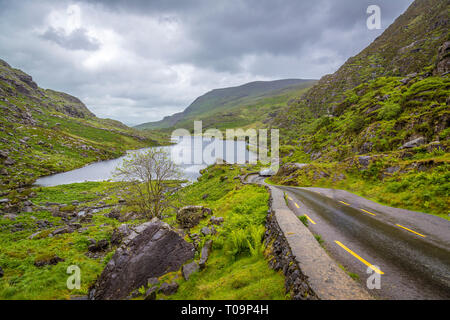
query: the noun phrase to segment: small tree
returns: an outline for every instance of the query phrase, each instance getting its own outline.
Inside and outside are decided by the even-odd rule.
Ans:
[[[178,167],[170,158],[169,152],[161,148],[152,148],[143,153],[139,152],[133,153],[130,158],[124,160],[121,166],[116,169],[115,176],[129,185],[132,189],[132,198],[128,199],[129,203],[137,205],[145,216],[149,218],[156,217],[160,217],[162,213],[168,206],[168,201],[165,195],[168,188],[168,181],[179,179],[181,175]]]

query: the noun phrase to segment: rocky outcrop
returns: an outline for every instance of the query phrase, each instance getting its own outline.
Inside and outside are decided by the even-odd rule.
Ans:
[[[131,232],[123,239],[122,243],[115,253],[90,291],[89,298],[96,300],[115,300],[127,298],[132,291],[146,285],[149,278],[155,277],[159,277],[164,274],[179,270],[181,266],[189,260],[193,259],[195,251],[193,245],[187,242],[174,230],[167,224],[155,218],[151,221],[135,227],[130,225]]]
[[[212,248],[212,240],[207,240],[202,248],[201,253],[201,257],[199,261],[199,266],[202,270],[203,269],[206,267],[206,263],[209,257],[210,252]]]
[[[189,280],[190,276],[194,273],[198,271],[199,271],[200,268],[198,263],[194,261],[192,262],[187,264],[182,267],[182,273],[183,277],[186,281]]]
[[[417,138],[412,140],[406,143],[399,148],[401,149],[405,149],[417,147],[426,143],[426,141],[424,137],[419,137]]]
[[[195,226],[204,218],[212,214],[212,210],[208,208],[201,206],[187,206],[178,210],[176,218],[178,223],[179,223],[180,227],[185,228],[191,228]]]
[[[444,75],[449,73],[450,69],[450,41],[447,41],[439,48],[436,68],[434,72],[435,75]]]

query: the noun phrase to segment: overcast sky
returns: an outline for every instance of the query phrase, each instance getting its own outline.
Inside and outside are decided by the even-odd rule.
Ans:
[[[196,97],[216,88],[239,85],[250,81],[289,78],[319,78],[324,75],[336,71],[339,66],[369,44],[411,4],[412,0],[206,0],[192,1],[185,0],[77,1],[54,1],[0,0],[0,58],[31,75],[40,86],[65,92],[79,97],[97,116],[113,118],[130,125],[159,120],[164,116],[184,110]],[[370,30],[366,27],[367,7],[373,4],[381,7],[382,30]]]

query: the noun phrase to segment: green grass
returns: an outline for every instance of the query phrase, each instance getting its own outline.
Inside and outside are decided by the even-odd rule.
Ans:
[[[44,211],[29,213],[21,213],[15,221],[0,219],[0,243],[2,244],[0,252],[0,265],[6,274],[0,280],[0,299],[68,299],[72,295],[84,295],[103,269],[110,254],[98,259],[89,258],[86,254],[89,243],[88,239],[109,239],[114,228],[121,224],[116,220],[107,218],[103,215],[105,211],[94,214],[92,222],[82,225],[89,228],[84,232],[58,235],[54,237],[46,237],[50,232],[65,225],[59,217],[53,217],[50,212]],[[37,192],[36,202],[49,202],[70,203],[75,200],[86,201],[98,200],[110,190],[108,183],[82,183],[73,185],[48,188],[39,188],[33,191]],[[71,265],[78,265],[81,270],[81,289],[71,291],[66,288],[67,275],[66,270]],[[55,265],[40,267],[34,265],[35,261],[44,257],[51,257],[56,255],[65,260]],[[53,228],[42,230],[38,236],[33,239],[27,238],[32,234],[37,232],[35,221],[44,219],[54,224]],[[20,222],[24,227],[24,231],[10,232],[11,228]]]
[[[243,185],[233,178],[241,172],[241,168],[222,165],[206,169],[198,182],[188,186],[172,196],[173,204],[179,206],[189,204],[201,204],[212,208],[214,217],[224,217],[225,221],[222,226],[216,227],[218,234],[205,237],[202,242],[213,239],[213,248],[206,269],[196,274],[188,281],[181,280],[179,272],[169,274],[164,278],[174,278],[177,274],[180,287],[176,295],[163,298],[178,299],[286,299],[283,274],[271,270],[265,257],[265,249],[262,243],[264,224],[268,208],[268,194],[265,188],[251,185]],[[93,214],[92,222],[82,224],[89,229],[81,233],[64,234],[53,237],[46,237],[50,232],[65,225],[59,217],[54,217],[47,211],[19,214],[15,222],[0,218],[0,265],[6,274],[0,280],[0,299],[68,299],[74,295],[86,295],[89,287],[93,284],[114,252],[114,247],[98,259],[87,257],[89,239],[110,239],[112,232],[121,222],[103,216],[110,208]],[[101,200],[107,203],[117,203],[118,194],[123,188],[122,184],[107,182],[88,182],[52,187],[37,187],[32,190],[37,195],[31,199],[34,203],[42,205],[48,202],[66,204],[67,211],[76,211],[87,205],[94,206]],[[65,286],[69,275],[65,272],[70,265],[78,265],[81,270],[81,290],[70,290]],[[66,260],[55,265],[36,268],[34,261],[56,255]],[[28,237],[37,232],[36,221],[45,219],[55,225],[49,229],[45,229],[32,240]],[[167,209],[165,221],[176,226],[175,210]],[[190,231],[198,233],[202,227],[207,225],[208,218]],[[10,232],[19,223],[23,225],[23,231]],[[71,204],[75,200],[82,203],[78,206]],[[143,223],[143,219],[128,223]],[[125,206],[124,212],[133,209]],[[204,201],[204,193],[210,194]]]
[[[230,166],[212,166],[204,171],[199,182],[185,188],[180,196],[184,199],[186,204],[200,204],[212,208],[214,217],[224,217],[224,225],[217,227],[218,235],[208,236],[202,241],[213,239],[213,251],[205,269],[192,276],[188,281],[184,281],[179,273],[168,275],[172,279],[178,275],[177,281],[180,286],[177,294],[164,298],[175,299],[285,299],[284,284],[284,278],[281,274],[270,269],[264,254],[262,239],[268,207],[268,194],[265,188],[252,185],[242,185],[239,181],[231,178],[240,173],[240,168],[230,170]],[[197,233],[207,223],[207,219],[191,230],[192,233]],[[209,195],[205,200],[201,199],[205,193]],[[222,176],[228,176],[228,179],[221,181]]]

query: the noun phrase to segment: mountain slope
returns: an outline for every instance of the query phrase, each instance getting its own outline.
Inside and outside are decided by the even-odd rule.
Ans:
[[[292,98],[297,96],[314,83],[314,80],[284,79],[285,80],[251,82],[240,86],[213,90],[199,97],[187,108],[182,112],[166,117],[161,121],[142,124],[137,126],[138,129],[160,129],[176,127],[191,128],[194,120],[203,120],[205,128],[210,127],[223,128],[250,125],[261,120],[266,115],[270,112],[275,112],[280,108],[273,104],[283,104]]]
[[[331,112],[336,104],[342,101],[346,90],[351,89],[364,82],[370,81],[382,76],[397,76],[402,77],[415,72],[421,72],[423,68],[436,62],[437,50],[444,42],[448,40],[449,2],[445,0],[416,0],[407,10],[372,43],[356,56],[349,58],[345,64],[334,74],[325,76],[304,96],[304,100],[315,116],[319,116]]]
[[[389,205],[438,214],[448,219],[450,156],[448,152],[450,133],[450,39],[448,29],[449,2],[440,0],[416,0],[384,33],[358,55],[348,60],[335,74],[325,76],[300,99],[272,121],[271,126],[281,128],[283,163],[295,162],[310,163],[302,168],[288,164],[280,170],[274,180],[278,183],[308,186],[322,186],[345,189],[362,194]]]
[[[91,162],[118,157],[128,149],[134,149],[154,144],[156,142],[117,121],[106,119],[99,119],[77,98],[64,93],[39,88],[30,76],[19,70],[13,68],[4,61],[0,59],[0,171],[1,191],[27,185],[33,182],[37,177],[76,168]]]

